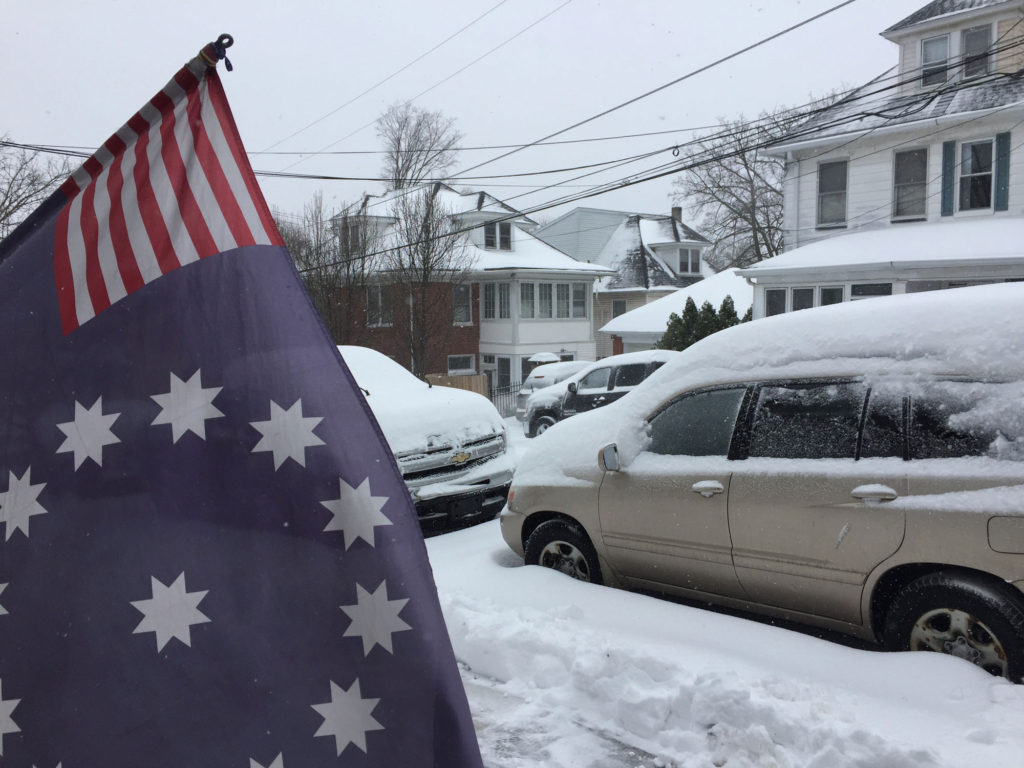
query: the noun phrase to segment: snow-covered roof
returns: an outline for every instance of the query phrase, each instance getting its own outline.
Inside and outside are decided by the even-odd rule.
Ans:
[[[694,277],[680,276],[658,255],[653,246],[685,242],[708,243],[706,239],[671,216],[651,216],[636,214],[625,219],[611,235],[596,258],[596,262],[614,268],[615,275],[595,286],[597,291],[633,289],[667,289],[684,286],[694,281]]]
[[[470,214],[479,212],[495,215],[492,217],[515,215],[515,221],[526,224],[538,224],[534,220],[486,192],[481,190],[469,190],[459,191],[443,183],[436,183],[437,189],[436,200],[439,207],[456,215]],[[424,184],[413,188],[389,191],[381,195],[367,195],[364,200],[366,215],[387,215],[393,208],[396,200],[408,194],[420,194],[430,189],[431,184]]]
[[[466,246],[473,251],[474,271],[483,272],[505,270],[544,270],[592,275],[596,277],[613,273],[612,269],[600,265],[577,261],[517,226],[514,241],[514,250],[485,249],[468,242]]]
[[[952,265],[958,262],[971,265],[1024,264],[1024,217],[1002,217],[941,222],[903,224],[829,237],[792,250],[739,271],[740,275],[754,277],[827,269],[859,270],[888,268],[897,274],[901,269],[926,267],[933,264]]]
[[[732,296],[738,315],[742,316],[752,304],[753,290],[748,282],[737,274],[737,270],[733,268],[721,272],[638,308],[617,316],[598,330],[623,337],[635,334],[660,335],[664,333],[671,313],[681,314],[687,299],[692,297],[698,308],[706,301],[711,303],[717,311],[726,295]]]
[[[934,0],[885,30],[882,34],[887,35],[891,33],[901,31],[925,22],[934,21],[942,17],[947,17],[991,6],[1003,4],[1007,0]]]

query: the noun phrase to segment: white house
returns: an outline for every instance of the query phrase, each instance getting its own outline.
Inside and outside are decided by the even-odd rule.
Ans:
[[[991,263],[990,243],[1007,244],[1007,231],[1024,232],[1024,0],[935,0],[881,33],[898,47],[898,66],[798,126],[768,151],[785,157],[784,214],[786,253],[740,272],[754,283],[754,318],[870,296],[954,287],[969,283],[1024,279],[1024,237],[1015,237],[1021,248],[1013,253],[999,253],[998,268]],[[912,245],[923,229],[941,227],[941,234],[922,241],[942,250],[928,255]],[[850,244],[845,238],[870,230],[879,234]]]
[[[537,236],[580,261],[601,265],[613,271],[594,281],[593,327],[599,329],[612,319],[696,282],[710,272],[703,260],[703,252],[711,243],[681,221],[681,208],[675,207],[671,216],[588,208],[578,208],[533,231]],[[612,337],[607,334],[597,333],[597,357],[609,356],[614,350]]]

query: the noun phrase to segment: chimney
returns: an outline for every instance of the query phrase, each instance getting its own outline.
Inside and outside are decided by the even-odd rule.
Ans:
[[[671,212],[672,218],[681,223],[681,207],[677,206],[673,206]]]

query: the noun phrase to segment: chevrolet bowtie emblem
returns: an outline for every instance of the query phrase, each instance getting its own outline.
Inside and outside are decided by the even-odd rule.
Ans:
[[[463,452],[456,454],[451,458],[450,462],[456,464],[461,464],[467,461],[471,458],[471,454],[466,452]]]

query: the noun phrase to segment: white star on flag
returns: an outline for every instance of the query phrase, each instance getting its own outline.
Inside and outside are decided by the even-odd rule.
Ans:
[[[37,502],[37,498],[46,485],[45,483],[32,484],[30,480],[31,467],[28,467],[20,480],[13,472],[9,472],[9,479],[8,490],[0,495],[0,521],[6,522],[6,529],[5,540],[9,540],[15,530],[20,529],[27,538],[29,534],[29,524],[31,516],[47,513],[46,509]]]
[[[379,645],[392,654],[392,633],[412,629],[409,625],[398,616],[409,599],[389,600],[387,595],[386,582],[382,582],[372,594],[357,583],[357,604],[348,606],[339,606],[352,620],[343,637],[359,636],[362,640],[364,656],[368,656],[375,645]]]
[[[323,440],[313,434],[313,430],[323,418],[317,417],[303,417],[300,398],[288,410],[284,410],[273,400],[270,405],[271,415],[269,421],[251,422],[252,426],[260,432],[263,436],[252,452],[272,451],[274,456],[275,470],[279,468],[286,459],[291,458],[305,468],[305,447],[324,445]]]
[[[360,537],[372,547],[374,546],[374,530],[376,526],[392,525],[391,520],[380,511],[389,498],[385,496],[377,497],[371,495],[368,476],[357,488],[348,484],[343,478],[339,478],[339,498],[319,502],[333,513],[333,517],[323,531],[343,531],[346,551]]]
[[[144,618],[132,633],[155,632],[158,652],[174,637],[190,647],[190,625],[211,622],[209,618],[199,611],[197,606],[209,591],[186,592],[185,579],[183,571],[170,586],[166,586],[155,577],[151,577],[153,598],[130,602],[134,607],[144,614]]]
[[[281,753],[265,768],[284,768],[283,759],[283,754]],[[254,759],[250,759],[250,768],[264,768],[261,763],[259,763]]]
[[[2,680],[0,680],[0,755],[3,755],[3,748],[4,734],[20,732],[21,729],[15,723],[11,716],[11,714],[21,700],[19,699],[4,700],[2,697]]]
[[[74,452],[76,471],[87,458],[91,458],[97,465],[102,466],[102,450],[104,446],[121,442],[111,431],[110,428],[120,413],[102,414],[102,397],[99,397],[91,408],[85,409],[79,402],[75,401],[75,416],[73,421],[57,424],[58,428],[66,435],[66,439],[58,449],[56,453]]]
[[[0,615],[5,615],[9,612],[0,604]],[[2,593],[9,583],[0,584],[0,593]]]
[[[212,404],[222,387],[202,388],[200,370],[197,370],[187,382],[181,380],[174,373],[170,373],[170,389],[169,393],[150,396],[162,409],[151,425],[169,424],[172,428],[172,442],[176,443],[187,431],[191,431],[205,441],[205,420],[225,416]]]
[[[366,732],[384,729],[371,715],[380,698],[362,699],[359,680],[357,678],[347,692],[331,680],[331,702],[312,706],[325,720],[314,736],[333,736],[336,741],[337,754],[339,757],[349,744],[354,744],[366,754]]]

